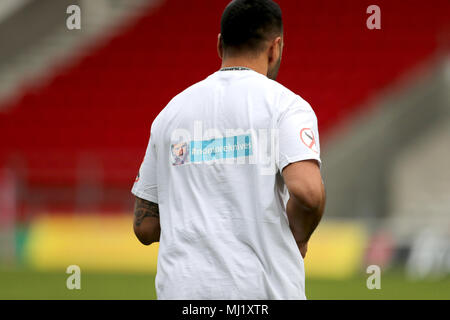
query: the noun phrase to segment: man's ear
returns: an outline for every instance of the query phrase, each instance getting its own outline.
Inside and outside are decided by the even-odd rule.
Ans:
[[[278,61],[279,57],[280,57],[282,48],[281,49],[282,44],[282,40],[281,37],[278,37],[272,41],[269,47],[268,57],[269,59],[269,65],[273,63]]]
[[[222,37],[220,33],[218,35],[217,47],[217,51],[220,59],[223,59],[223,54]]]

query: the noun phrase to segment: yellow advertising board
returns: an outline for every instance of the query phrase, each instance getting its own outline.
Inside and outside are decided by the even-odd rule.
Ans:
[[[132,225],[132,215],[103,216],[95,215],[86,215],[64,216],[44,216],[39,218],[31,225],[24,249],[25,258],[29,265],[40,270],[65,269],[70,265],[78,265],[84,271],[138,272],[145,272],[156,273],[158,243],[147,247],[141,244],[134,236]],[[325,222],[320,225],[311,239],[307,256],[305,260],[306,277],[331,278],[337,279],[352,276],[361,266],[363,254],[366,244],[366,236],[364,228],[354,222]]]

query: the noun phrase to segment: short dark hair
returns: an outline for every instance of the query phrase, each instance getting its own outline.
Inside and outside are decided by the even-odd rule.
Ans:
[[[225,52],[232,54],[247,52],[252,53],[258,53],[264,49],[265,42],[271,38],[282,34],[283,30],[282,13],[278,4],[270,0],[234,0],[226,7],[222,16],[221,23],[222,46]]]

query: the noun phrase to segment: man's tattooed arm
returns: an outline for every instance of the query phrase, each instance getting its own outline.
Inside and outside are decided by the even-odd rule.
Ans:
[[[134,213],[135,215],[134,223],[136,227],[139,227],[144,219],[148,217],[159,218],[159,209],[158,204],[149,201],[136,197]]]
[[[137,237],[143,244],[148,245],[154,242],[158,242],[160,237],[159,210],[158,204],[136,197],[134,213],[134,231]]]

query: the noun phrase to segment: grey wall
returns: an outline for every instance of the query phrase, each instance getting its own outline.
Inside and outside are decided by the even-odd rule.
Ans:
[[[381,219],[394,216],[391,182],[392,168],[396,162],[396,158],[400,157],[405,150],[415,147],[418,136],[424,136],[432,129],[448,120],[449,110],[448,92],[450,91],[445,72],[445,59],[441,58],[431,65],[430,69],[423,69],[416,74],[413,81],[402,82],[390,92],[386,92],[375,98],[370,104],[372,108],[370,112],[355,116],[352,120],[340,127],[323,147],[323,171],[328,197],[327,202],[326,215],[332,217],[342,217],[360,219],[377,222]]]

